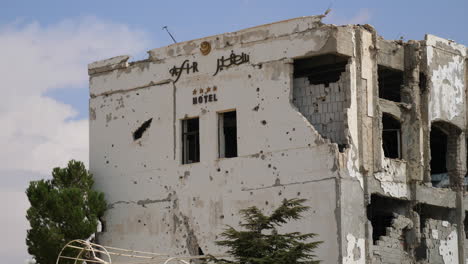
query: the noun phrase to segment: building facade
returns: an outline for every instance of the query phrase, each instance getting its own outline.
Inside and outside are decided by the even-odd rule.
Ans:
[[[237,228],[241,221],[238,210],[254,205],[269,213],[285,198],[305,198],[311,208],[302,219],[286,224],[284,231],[314,232],[323,243],[315,252],[324,263],[464,263],[468,256],[465,215],[468,202],[464,182],[466,172],[467,84],[467,47],[429,34],[421,41],[384,41],[370,25],[337,26],[321,23],[322,15],[293,19],[171,45],[149,51],[148,60],[129,62],[129,56],[121,56],[90,64],[90,169],[96,179],[96,188],[104,192],[109,204],[98,239],[104,245],[180,255],[218,254],[226,250],[214,244],[228,224]]]

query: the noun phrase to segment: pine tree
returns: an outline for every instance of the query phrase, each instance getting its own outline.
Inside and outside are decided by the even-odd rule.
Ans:
[[[313,251],[321,242],[308,242],[317,235],[312,233],[302,234],[298,232],[279,234],[277,228],[291,220],[296,220],[301,218],[301,213],[309,209],[309,207],[303,205],[306,199],[285,199],[279,207],[270,215],[265,215],[256,207],[251,207],[241,210],[240,213],[245,221],[239,225],[246,231],[239,231],[230,226],[220,235],[226,239],[217,242],[218,245],[228,247],[227,253],[233,256],[233,261],[223,259],[214,261],[218,263],[257,264],[293,264],[297,263],[306,264],[312,264],[319,263],[315,258]]]
[[[46,180],[32,181],[26,191],[31,206],[27,212],[27,217],[31,228],[27,232],[26,242],[29,254],[33,255],[37,264],[48,264],[55,263],[58,255],[63,246],[71,240],[76,239],[87,239],[97,231],[98,222],[99,218],[103,216],[106,206],[103,193],[91,189],[94,183],[91,175],[86,169],[82,162],[71,160],[66,168],[54,168],[52,174],[52,179]]]

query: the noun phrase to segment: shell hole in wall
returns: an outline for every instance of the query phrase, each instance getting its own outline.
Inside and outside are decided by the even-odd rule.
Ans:
[[[301,59],[294,60],[294,78],[307,77],[311,85],[312,84],[323,84],[327,87],[331,83],[337,82],[340,79],[341,73],[345,72],[349,57],[333,54],[327,54]]]
[[[372,237],[374,245],[376,244],[379,239],[383,236],[387,235],[387,228],[391,227],[393,219],[398,215],[408,215],[408,207],[409,203],[405,201],[381,196],[376,194],[371,194],[371,203],[367,207],[367,218],[371,221],[372,229]]]
[[[328,54],[306,58],[298,59],[294,61],[293,86],[293,104],[297,107],[299,111],[320,134],[322,138],[328,139],[333,143],[337,143],[339,151],[342,152],[348,147],[348,142],[346,130],[347,124],[346,110],[350,105],[350,75],[346,68],[350,57],[333,54]]]
[[[144,122],[138,129],[133,132],[133,139],[136,140],[140,139],[143,135],[146,130],[150,127],[152,122],[152,118],[150,118],[150,119]]]

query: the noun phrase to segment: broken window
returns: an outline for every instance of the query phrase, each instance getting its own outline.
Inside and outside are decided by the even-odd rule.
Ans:
[[[323,84],[328,87],[328,84],[336,82],[340,79],[341,73],[346,72],[346,66],[348,61],[348,57],[336,55],[337,54],[327,54],[303,59],[299,59],[294,61],[294,78],[304,77],[308,78],[310,84]]]
[[[401,88],[403,84],[403,71],[398,70],[378,65],[378,76],[379,96],[380,98],[396,102],[401,102]]]
[[[446,161],[447,147],[448,135],[440,128],[436,124],[431,127],[430,137],[431,159],[431,174],[437,174],[446,173],[447,171]]]
[[[218,133],[219,143],[219,158],[226,158],[237,157],[237,128],[236,111],[231,111],[229,112],[219,113],[218,117],[219,127]]]
[[[459,149],[461,129],[454,125],[446,122],[439,121],[432,124],[430,134],[430,148],[431,158],[430,162],[431,174],[431,180],[434,187],[449,187],[450,185],[454,186],[463,184],[460,179],[464,175],[458,175],[459,171],[459,163],[457,162],[459,154]]]
[[[188,164],[198,162],[200,161],[200,153],[199,130],[199,118],[192,118],[188,119],[182,120],[182,164]]]
[[[385,157],[395,159],[401,159],[401,125],[399,121],[395,118],[389,114],[383,113],[382,118],[382,123],[383,127],[382,132],[382,146],[384,151]]]

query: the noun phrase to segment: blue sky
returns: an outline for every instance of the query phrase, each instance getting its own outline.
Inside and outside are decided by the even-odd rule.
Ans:
[[[324,22],[338,24],[356,23],[373,25],[385,39],[423,39],[426,32],[468,45],[468,0],[427,1],[399,1],[329,0],[325,1],[309,0],[291,0],[185,1],[149,1],[145,0],[135,1],[105,0],[55,1],[48,0],[34,1],[17,0],[13,1],[1,0],[0,17],[0,56],[3,62],[0,66],[0,84],[3,102],[0,106],[0,122],[4,125],[0,131],[0,176],[2,180],[0,187],[0,211],[9,213],[0,219],[0,234],[4,239],[0,243],[0,255],[5,263],[23,263],[28,256],[24,242],[27,223],[24,217],[28,205],[24,192],[29,180],[47,177],[53,166],[64,166],[67,161],[73,158],[88,162],[88,88],[87,63],[123,54],[134,55],[136,59],[144,59],[147,50],[171,44],[171,39],[161,27],[168,26],[178,42],[296,17],[321,14],[329,7],[333,9]]]
[[[125,24],[131,27],[143,30],[147,33],[150,40],[147,50],[171,44],[171,40],[161,27],[167,25],[178,42],[240,29],[294,17],[321,14],[330,6],[333,10],[326,22],[341,24],[351,22],[368,23],[374,26],[382,36],[388,39],[423,39],[426,32],[468,45],[468,31],[463,29],[468,25],[468,0],[459,0],[437,1],[433,0],[421,1],[396,1],[330,0],[325,1],[301,0],[284,1],[278,0],[249,0],[227,1],[214,0],[186,1],[151,1],[143,0],[136,3],[131,1],[31,1],[17,0],[2,4],[0,12],[0,24],[13,23],[29,23],[35,21],[46,27],[71,18],[94,17],[107,21]],[[79,110],[79,115],[73,118],[83,118],[87,116],[87,92],[81,86],[79,90],[73,89],[51,91],[47,95],[53,98],[67,103]],[[130,54],[140,59],[147,54]]]

